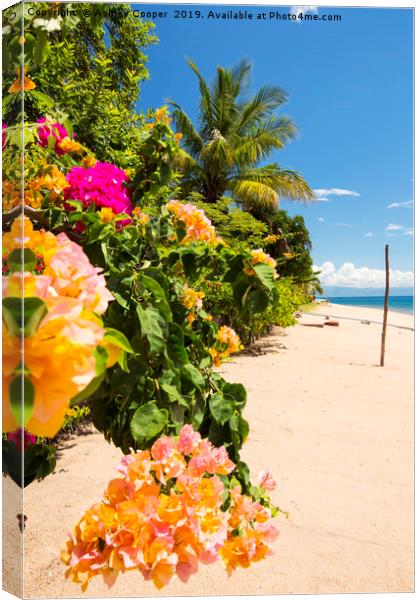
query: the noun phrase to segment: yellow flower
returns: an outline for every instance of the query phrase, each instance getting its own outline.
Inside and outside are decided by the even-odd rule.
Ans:
[[[132,216],[135,218],[138,223],[142,225],[146,225],[150,221],[150,217],[145,213],[142,211],[140,207],[135,207],[132,212]]]
[[[89,168],[95,166],[96,162],[97,164],[97,160],[94,156],[90,155],[87,155],[82,159],[81,164],[85,167]]]
[[[107,223],[113,221],[115,217],[115,214],[111,208],[107,207],[102,207],[99,214],[100,215],[100,219],[103,223]]]
[[[83,146],[79,143],[67,136],[62,139],[61,140],[58,145],[61,150],[66,153],[71,152],[80,153],[84,151]]]

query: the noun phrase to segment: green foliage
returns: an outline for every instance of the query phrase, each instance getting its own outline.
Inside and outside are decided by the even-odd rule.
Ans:
[[[103,223],[98,213],[80,210],[75,202],[75,210],[68,215],[56,207],[44,214],[68,231],[74,221],[82,220],[88,226],[81,240],[90,260],[104,269],[108,287],[115,297],[104,317],[104,323],[109,330],[120,332],[127,340],[129,352],[124,362],[109,368],[88,400],[94,425],[126,453],[130,447],[149,448],[158,435],[176,434],[184,423],[192,423],[195,428],[217,445],[225,444],[233,461],[239,462],[239,452],[249,427],[241,415],[247,394],[242,386],[229,384],[213,370],[213,361],[209,349],[215,346],[218,326],[205,310],[198,309],[193,322],[188,321],[189,310],[183,302],[185,286],[199,286],[205,272],[208,279],[230,287],[238,319],[248,320],[263,308],[256,301],[257,295],[264,307],[278,302],[273,269],[258,264],[254,276],[246,275],[243,270],[252,257],[247,249],[234,249],[222,244],[210,245],[199,241],[185,245],[175,240],[184,238],[186,232],[172,218],[165,207],[145,226],[135,222],[121,229],[116,228],[115,223]],[[242,466],[237,475],[246,486],[246,469]]]
[[[228,284],[205,280],[200,288],[205,292],[204,306],[221,324],[225,324],[235,329],[244,343],[249,343],[260,336],[268,334],[273,326],[289,327],[295,324],[296,320],[293,315],[298,308],[309,301],[308,296],[300,286],[295,285],[290,278],[280,278],[275,284],[277,302],[267,304],[264,299],[258,300],[258,296],[255,296],[255,303],[261,302],[262,310],[253,312],[246,317],[239,312],[236,305],[232,289]]]
[[[183,148],[187,153],[179,169],[183,172],[182,189],[185,196],[192,192],[201,193],[206,202],[216,203],[226,191],[230,192],[234,200],[248,209],[255,207],[267,209],[277,208],[279,196],[297,200],[309,200],[313,198],[313,192],[301,175],[294,171],[282,169],[277,163],[260,166],[261,161],[267,160],[272,151],[281,149],[296,136],[296,127],[288,117],[278,116],[275,111],[286,103],[286,93],[278,86],[263,86],[254,95],[249,94],[249,79],[252,65],[243,60],[232,68],[218,67],[216,77],[211,84],[206,81],[192,61],[188,63],[198,79],[200,94],[200,113],[198,130],[188,116],[178,104],[172,103],[174,109],[173,116],[179,132],[183,134]]]
[[[107,11],[99,4],[84,4],[84,12],[77,3],[66,3],[68,11],[75,9],[77,16],[67,15],[60,20],[54,19],[56,27],[51,31],[46,28],[53,18],[37,19],[33,9],[49,11],[52,4],[45,2],[25,3],[24,19],[25,37],[25,62],[30,78],[37,85],[36,89],[25,92],[25,120],[33,121],[53,111],[56,120],[67,125],[70,121],[77,132],[79,142],[93,148],[99,159],[118,163],[121,167],[134,166],[139,162],[136,152],[137,139],[135,133],[144,118],[135,111],[141,81],[148,78],[144,50],[158,40],[151,33],[153,23],[144,23],[135,17],[127,4],[114,5],[119,11],[112,12],[112,5],[107,5]],[[9,19],[4,42],[6,75],[3,82],[3,96],[8,98],[2,118],[9,124],[19,120],[21,94],[8,95],[7,90],[16,76],[16,67],[20,66],[21,48],[19,44],[21,18]],[[91,16],[85,16],[90,10]]]
[[[204,202],[201,195],[192,193],[189,198],[198,208],[202,209],[220,234],[230,245],[235,246],[242,243],[251,248],[257,248],[262,246],[264,237],[267,235],[268,229],[267,225],[255,218],[248,212],[246,212],[237,207],[232,207],[232,199],[227,197],[223,197],[215,203],[208,203]]]
[[[90,421],[90,410],[89,406],[85,406],[73,405],[71,409],[65,416],[64,422],[62,427],[57,437],[64,433],[71,433],[75,432],[79,428]]]

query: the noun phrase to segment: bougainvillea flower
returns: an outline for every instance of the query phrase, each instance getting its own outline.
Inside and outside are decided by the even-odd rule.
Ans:
[[[37,440],[35,436],[29,433],[24,429],[19,428],[14,431],[7,434],[7,441],[13,441],[20,450],[23,444],[23,450],[26,450],[27,447],[36,443]]]
[[[56,236],[50,232],[34,230],[31,221],[26,217],[16,219],[12,224],[11,231],[3,235],[3,262],[7,273],[3,278],[3,296],[14,298],[36,298],[43,301],[46,312],[33,331],[22,339],[7,322],[3,326],[3,432],[15,431],[21,424],[17,422],[10,405],[10,385],[22,372],[23,363],[26,378],[34,389],[33,411],[24,427],[31,433],[46,437],[53,437],[62,425],[71,398],[83,390],[96,376],[96,350],[98,345],[108,346],[108,366],[118,359],[121,349],[112,350],[112,344],[106,341],[105,332],[99,317],[106,309],[113,296],[107,289],[101,270],[92,266],[82,248],[72,241],[63,233]],[[9,272],[7,259],[11,252],[22,247],[32,250],[34,254],[33,271]]]
[[[41,125],[37,128],[38,142],[40,146],[45,148],[48,147],[50,137],[54,138],[55,141],[54,146],[55,153],[59,156],[65,154],[65,150],[60,145],[65,138],[70,138],[66,128],[62,124],[49,122],[46,117],[41,117],[36,122]]]
[[[71,398],[86,387],[96,375],[96,360],[94,352],[104,335],[104,330],[98,325],[81,317],[81,307],[74,307],[64,304],[50,310],[33,335],[23,339],[23,355],[28,376],[35,389],[34,406],[33,414],[25,425],[26,429],[33,434],[46,437],[53,437],[61,427]],[[9,386],[22,362],[22,342],[19,336],[11,336],[7,328],[3,327],[3,431],[13,431],[20,426],[13,415],[10,406]]]
[[[67,175],[67,180],[70,185],[64,192],[65,200],[77,200],[81,202],[86,209],[93,202],[99,209],[103,207],[112,209],[115,214],[125,213],[129,216],[132,211],[132,207],[128,190],[125,184],[128,180],[126,173],[111,163],[100,162],[96,162],[94,166],[88,168],[80,167],[73,167]]]
[[[18,93],[18,92],[31,90],[36,88],[36,84],[26,75],[27,71],[27,67],[25,67],[24,70],[23,82],[22,80],[20,67],[16,69],[17,75],[16,79],[13,81],[8,90],[8,94]]]
[[[63,562],[67,565],[66,578],[81,585],[84,591],[91,578],[101,575],[106,584],[112,586],[119,574],[135,569],[159,589],[168,584],[176,576],[185,583],[198,569],[200,563],[209,564],[221,557],[229,573],[237,567],[248,567],[251,563],[262,559],[270,553],[268,542],[274,539],[277,531],[272,522],[270,510],[242,494],[239,487],[227,487],[215,472],[230,472],[236,466],[228,460],[225,448],[216,448],[189,425],[183,425],[178,438],[162,437],[155,441],[151,451],[132,452],[123,458],[118,469],[123,477],[109,482],[104,498],[85,513],[75,527],[61,555]],[[178,474],[162,482],[159,475],[167,468],[168,462],[176,459],[180,468]]]
[[[276,270],[277,263],[275,259],[271,257],[268,253],[265,253],[261,248],[257,249],[251,250],[251,255],[250,266],[245,266],[243,270],[246,274],[250,276],[254,276],[255,272],[251,265],[261,264],[265,264],[271,267]],[[275,274],[276,278],[278,276],[276,272]]]
[[[273,491],[276,489],[277,485],[275,481],[272,476],[271,472],[269,470],[265,470],[260,472],[258,478],[259,483],[260,487],[268,491]]]
[[[218,331],[215,345],[209,349],[209,352],[212,357],[214,366],[220,366],[224,360],[232,354],[240,351],[243,347],[241,344],[239,337],[233,329],[223,325]]]
[[[211,222],[206,216],[202,209],[197,209],[193,204],[186,204],[172,199],[167,205],[169,212],[173,214],[176,220],[180,221],[185,225],[186,234],[181,243],[186,244],[196,241],[203,241],[212,244],[224,244],[223,240],[216,235],[215,229]]]

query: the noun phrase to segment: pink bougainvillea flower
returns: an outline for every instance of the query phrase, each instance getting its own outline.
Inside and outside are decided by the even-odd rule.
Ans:
[[[35,436],[31,434],[24,429],[18,428],[17,430],[8,433],[7,436],[8,441],[13,441],[20,450],[23,443],[23,448],[25,451],[27,447],[36,443],[37,440]]]
[[[117,215],[124,213],[131,216],[132,211],[132,207],[128,189],[125,184],[128,180],[126,173],[113,164],[104,162],[96,162],[94,166],[88,168],[80,167],[73,167],[67,175],[67,180],[70,185],[64,192],[64,196],[66,200],[76,200],[81,201],[85,209],[93,203],[98,209],[105,208],[110,208]],[[118,221],[120,226],[131,223],[131,219],[127,219]],[[68,210],[71,210],[71,206],[67,205]]]
[[[277,488],[277,484],[273,478],[271,472],[268,470],[264,470],[259,473],[258,478],[259,483],[260,487],[268,491],[273,491]]]
[[[52,137],[55,139],[55,143],[54,147],[55,153],[59,156],[65,154],[65,150],[61,148],[60,144],[63,139],[70,137],[66,129],[62,124],[58,123],[51,123],[44,117],[37,119],[37,123],[41,125],[37,130],[38,136],[38,142],[40,146],[45,148],[48,147],[49,142],[49,138]]]

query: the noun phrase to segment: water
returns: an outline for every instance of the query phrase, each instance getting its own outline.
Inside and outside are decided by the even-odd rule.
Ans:
[[[327,297],[328,301],[332,303],[351,306],[356,306],[383,309],[384,298],[383,296],[361,297],[334,297]],[[389,296],[389,310],[394,311],[412,314],[413,312],[413,296]]]

